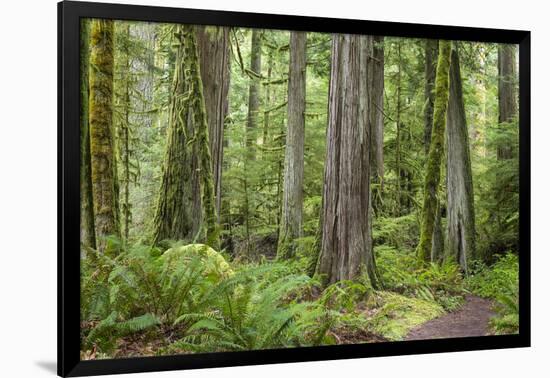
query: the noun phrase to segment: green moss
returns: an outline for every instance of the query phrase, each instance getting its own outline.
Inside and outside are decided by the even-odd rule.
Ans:
[[[436,303],[424,300],[410,298],[395,293],[383,292],[377,292],[381,300],[382,306],[371,319],[370,326],[374,332],[392,341],[397,341],[401,340],[415,327],[444,314],[443,308]]]
[[[427,162],[424,186],[424,199],[422,211],[421,234],[417,252],[419,261],[424,262],[430,262],[432,241],[438,200],[437,195],[439,189],[441,172],[441,163],[444,151],[444,140],[449,92],[449,77],[451,54],[451,42],[442,40],[439,43],[439,53],[436,77],[435,90],[434,113],[431,139]]]

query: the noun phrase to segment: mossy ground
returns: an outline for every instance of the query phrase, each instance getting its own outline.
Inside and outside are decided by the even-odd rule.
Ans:
[[[414,328],[445,313],[444,308],[437,303],[420,299],[407,297],[396,293],[384,291],[377,292],[381,306],[372,317],[370,322],[370,326],[373,332],[380,335],[389,340],[393,341],[397,341],[401,340]]]

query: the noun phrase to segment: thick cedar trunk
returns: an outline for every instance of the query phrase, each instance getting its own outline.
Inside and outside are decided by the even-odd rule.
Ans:
[[[176,55],[169,109],[169,123],[167,133],[167,140],[162,172],[161,186],[159,191],[157,205],[154,219],[153,242],[157,243],[165,239],[181,240],[189,237],[192,230],[192,205],[191,180],[193,164],[191,149],[187,144],[192,138],[192,130],[189,125],[191,116],[186,96],[189,90],[185,76],[184,53],[184,45],[181,34],[177,35],[179,44]]]
[[[373,185],[372,194],[372,204],[375,211],[381,208],[384,179],[384,156],[383,152],[384,140],[384,118],[383,114],[384,102],[384,36],[373,36],[373,51],[369,66],[372,83],[369,97],[370,101],[370,119],[371,141],[371,156]]]
[[[293,256],[294,252],[293,240],[301,236],[303,197],[304,151],[306,76],[306,49],[307,35],[303,32],[290,32],[290,53],[288,95],[288,127],[286,135],[282,212],[277,251],[278,258],[287,258]]]
[[[373,285],[377,283],[371,233],[370,212],[370,138],[368,124],[368,88],[367,61],[372,42],[372,37],[353,35],[333,35],[331,74],[329,92],[329,117],[327,133],[327,150],[325,166],[323,196],[321,250],[318,267],[318,273],[325,275],[327,283],[356,278],[363,272],[367,273]]]
[[[517,114],[517,94],[515,89],[516,73],[516,50],[515,45],[500,44],[498,50],[498,96],[499,118],[499,124],[512,121]],[[511,159],[513,156],[513,151],[511,146],[501,145],[497,147],[497,158],[500,160]]]
[[[91,172],[90,142],[89,119],[89,49],[90,23],[84,19],[81,22],[80,47],[80,102],[81,106],[80,115],[80,191],[81,211],[80,216],[81,228],[81,243],[91,248],[96,248],[95,227],[94,217]]]
[[[96,234],[99,239],[97,244],[100,250],[104,249],[106,243],[100,239],[109,235],[119,235],[119,229],[117,209],[117,202],[116,163],[114,154],[113,129],[113,67],[114,63],[113,52],[113,22],[109,20],[93,20],[91,31],[90,79],[89,110],[90,144],[92,181]]]
[[[426,156],[428,154],[430,146],[433,121],[433,113],[435,93],[434,91],[435,87],[435,81],[438,52],[438,41],[433,39],[427,39],[425,42],[425,55],[424,74],[425,78],[424,97],[425,104],[424,109],[424,143]]]
[[[219,226],[217,222],[215,199],[215,192],[212,167],[212,160],[210,150],[210,142],[205,100],[201,76],[199,56],[194,27],[187,25],[181,26],[182,41],[184,45],[184,64],[189,91],[188,95],[189,106],[192,111],[192,122],[194,125],[194,139],[193,143],[197,149],[198,169],[200,180],[200,187],[199,191],[202,195],[202,202],[203,210],[201,226],[206,232],[205,236],[206,244],[215,249],[219,249]]]
[[[212,169],[216,202],[217,223],[220,223],[221,193],[222,174],[223,164],[224,130],[225,119],[228,113],[228,94],[230,79],[230,62],[229,27],[207,27],[201,26],[196,28],[198,49],[200,57],[200,65],[208,122],[209,144],[212,160]]]
[[[447,115],[447,185],[447,197],[448,227],[447,231],[448,249],[448,255],[460,265],[463,271],[467,273],[467,262],[475,256],[475,228],[474,197],[468,133],[462,88],[459,58],[457,51],[453,50],[451,58],[449,100]]]
[[[435,220],[438,206],[438,198],[437,198],[440,182],[440,178],[441,164],[444,151],[444,142],[449,92],[449,72],[450,66],[451,44],[449,41],[439,41],[439,53],[436,74],[433,126],[432,130],[431,141],[426,166],[426,173],[424,185],[424,195],[420,233],[420,239],[417,251],[419,261],[424,262],[430,262]]]
[[[175,239],[205,239],[207,244],[216,249],[219,247],[219,229],[216,218],[215,203],[215,193],[213,179],[207,116],[200,70],[200,66],[194,27],[184,25],[179,27],[176,34],[179,41],[171,101],[167,148],[163,169],[163,175],[155,219],[154,241],[157,242],[166,238]]]

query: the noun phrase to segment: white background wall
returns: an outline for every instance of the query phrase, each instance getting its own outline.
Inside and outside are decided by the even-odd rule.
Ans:
[[[54,375],[56,355],[56,135],[56,2],[52,0],[1,1],[0,42],[0,348],[0,377],[41,377]],[[246,377],[372,377],[503,377],[548,377],[550,350],[550,285],[550,251],[547,247],[549,230],[546,222],[550,217],[550,209],[547,190],[550,185],[548,170],[550,163],[550,127],[547,119],[549,104],[550,22],[544,1],[418,0],[379,0],[375,1],[337,0],[332,2],[287,0],[264,1],[240,0],[176,0],[148,1],[131,0],[136,4],[333,17],[532,30],[532,158],[533,162],[532,199],[533,204],[532,293],[532,348],[526,349],[456,353],[232,368],[153,374],[165,377],[213,378],[222,375]]]

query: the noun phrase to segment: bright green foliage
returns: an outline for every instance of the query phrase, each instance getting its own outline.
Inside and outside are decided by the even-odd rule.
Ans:
[[[392,341],[402,340],[407,333],[415,327],[439,316],[445,313],[443,308],[436,303],[427,300],[411,298],[391,292],[379,292],[380,299],[382,303],[381,307],[371,320],[370,325],[375,332]]]

